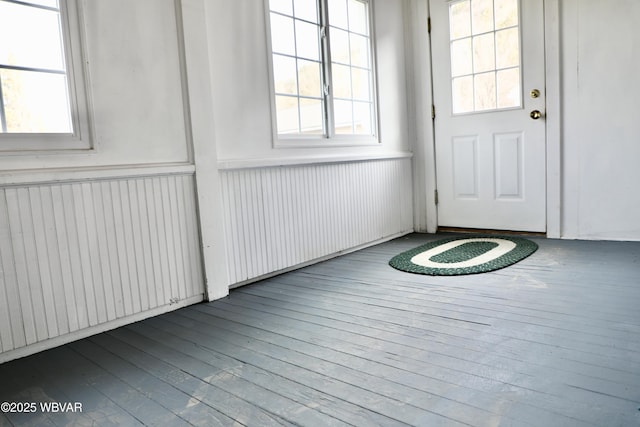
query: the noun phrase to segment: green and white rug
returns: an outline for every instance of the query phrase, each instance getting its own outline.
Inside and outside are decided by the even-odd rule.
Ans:
[[[527,257],[536,251],[538,247],[536,243],[523,238],[507,236],[475,236],[471,237],[457,237],[439,240],[425,244],[400,254],[390,260],[389,264],[396,269],[413,273],[431,275],[460,275],[481,273],[500,269],[513,264]]]

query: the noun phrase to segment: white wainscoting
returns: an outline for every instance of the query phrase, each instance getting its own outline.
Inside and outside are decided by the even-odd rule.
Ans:
[[[0,187],[0,362],[47,348],[70,340],[202,300],[204,289],[199,243],[193,173],[134,177],[102,178],[71,182],[18,184]]]
[[[253,279],[354,248],[409,232],[413,230],[411,160],[407,156],[398,158],[364,161],[238,169],[222,171],[222,181],[229,274],[231,286],[247,282]]]

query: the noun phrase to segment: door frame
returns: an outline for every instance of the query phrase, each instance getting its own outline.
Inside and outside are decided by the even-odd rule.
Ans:
[[[416,117],[413,124],[416,134],[410,135],[413,142],[414,160],[414,202],[414,231],[433,233],[437,232],[437,209],[435,196],[436,186],[436,173],[434,126],[431,118],[431,108],[433,104],[431,46],[430,36],[428,30],[429,7],[432,0],[411,0],[405,4],[405,17],[408,23],[407,39],[413,41],[407,48],[412,61],[408,67],[411,74],[408,81],[412,95],[409,100]],[[546,141],[546,235],[550,238],[561,238],[561,203],[562,199],[561,174],[562,167],[561,146],[560,58],[560,0],[542,0],[544,12],[544,33],[546,100],[545,123]],[[424,75],[429,77],[426,85]],[[428,41],[426,44],[421,38]]]

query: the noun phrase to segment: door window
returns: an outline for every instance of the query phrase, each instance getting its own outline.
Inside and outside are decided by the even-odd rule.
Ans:
[[[454,114],[459,114],[521,107],[521,70],[519,12],[518,0],[464,0],[453,2],[449,5],[449,17],[450,21],[449,32],[451,63],[452,106]]]

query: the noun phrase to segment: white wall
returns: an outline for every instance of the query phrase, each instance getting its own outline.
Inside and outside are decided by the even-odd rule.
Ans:
[[[613,3],[591,0],[562,0],[561,4],[561,85],[563,168],[562,236],[567,238],[640,240],[640,99],[640,81],[637,76],[640,69],[640,33],[637,28],[640,17],[640,3],[635,0],[624,0]]]

